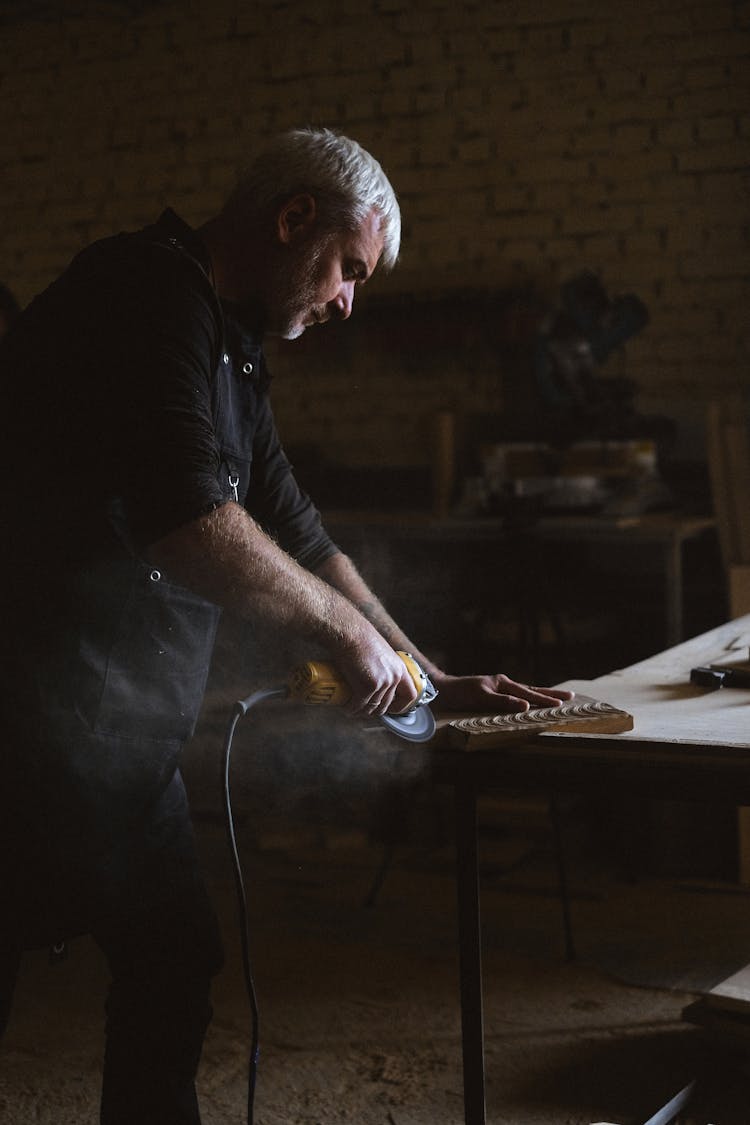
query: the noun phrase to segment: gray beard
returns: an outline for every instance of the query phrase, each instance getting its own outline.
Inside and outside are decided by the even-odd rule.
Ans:
[[[325,310],[315,305],[315,297],[319,273],[318,267],[322,251],[326,243],[326,239],[320,239],[302,254],[289,260],[281,258],[274,286],[275,306],[278,312],[275,325],[269,327],[269,332],[287,340],[296,339],[304,333],[306,326],[303,322],[314,312],[325,316]]]

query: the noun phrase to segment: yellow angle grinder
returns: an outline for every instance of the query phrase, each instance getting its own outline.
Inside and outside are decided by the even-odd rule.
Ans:
[[[338,670],[330,662],[311,660],[296,668],[291,674],[287,683],[277,687],[262,689],[235,704],[240,717],[257,704],[273,698],[290,698],[303,703],[317,705],[343,705],[350,699],[350,689]],[[429,740],[435,732],[436,723],[429,706],[438,694],[436,689],[425,672],[411,654],[398,650],[398,654],[406,666],[417,691],[417,699],[410,711],[400,714],[379,716],[379,722],[398,736],[409,741],[420,742]]]
[[[423,742],[431,738],[435,731],[436,723],[429,705],[437,696],[437,691],[424,671],[411,654],[398,650],[398,654],[407,668],[418,694],[413,706],[407,713],[379,716],[379,721],[400,737],[413,742]],[[349,686],[332,664],[322,661],[309,661],[292,671],[288,684],[288,697],[309,704],[343,705],[351,698]]]

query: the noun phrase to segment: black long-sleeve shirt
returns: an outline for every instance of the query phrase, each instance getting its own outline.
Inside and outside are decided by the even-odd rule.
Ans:
[[[269,378],[259,338],[228,308],[221,308],[209,279],[207,254],[198,236],[170,210],[151,227],[94,243],[24,312],[0,346],[0,385],[3,389],[0,487],[6,564],[2,601],[3,639],[0,643],[7,719],[23,741],[32,729],[37,746],[24,765],[65,788],[72,776],[99,801],[108,786],[114,795],[150,772],[152,785],[162,784],[174,764],[177,748],[191,732],[201,703],[218,610],[147,564],[144,548],[181,526],[229,500],[237,500],[304,566],[313,569],[336,551],[310,499],[299,489],[279,441],[268,397]]]
[[[97,549],[111,499],[121,499],[134,543],[140,548],[224,501],[244,495],[247,508],[303,566],[314,568],[334,551],[312,502],[298,487],[279,440],[268,396],[269,377],[259,337],[241,324],[236,308],[220,306],[206,274],[207,260],[201,240],[173,212],[167,211],[153,227],[98,242],[79,255],[64,274],[33,302],[0,348],[0,378],[7,410],[3,449],[7,473],[5,485],[30,513],[14,512],[17,527],[34,538],[40,503],[55,498],[41,519],[61,528],[67,555]],[[240,492],[229,486],[221,465],[229,453],[242,465]],[[49,529],[38,532],[49,548]]]

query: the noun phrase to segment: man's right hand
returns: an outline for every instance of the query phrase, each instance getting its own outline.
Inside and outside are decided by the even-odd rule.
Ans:
[[[418,693],[407,667],[396,651],[373,628],[365,634],[360,643],[348,646],[334,656],[335,664],[351,689],[351,697],[346,709],[350,714],[361,716],[383,715],[387,712],[396,714],[408,710],[414,705]]]

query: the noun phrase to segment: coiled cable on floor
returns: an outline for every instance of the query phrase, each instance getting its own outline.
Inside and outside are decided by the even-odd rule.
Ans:
[[[237,724],[254,706],[271,699],[288,697],[289,689],[285,686],[261,689],[235,704],[230,719],[225,737],[223,760],[223,802],[228,840],[231,854],[237,901],[242,964],[245,984],[251,1012],[251,1045],[248,1072],[247,1109],[247,1125],[253,1125],[255,1090],[257,1079],[259,1048],[259,1015],[256,991],[252,973],[249,943],[249,932],[247,902],[241,863],[238,852],[230,789],[230,766],[232,743]]]

